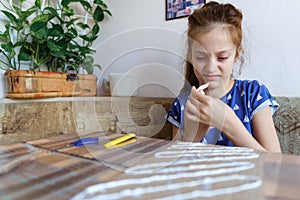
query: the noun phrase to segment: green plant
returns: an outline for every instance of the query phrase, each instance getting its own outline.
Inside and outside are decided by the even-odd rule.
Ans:
[[[2,64],[2,69],[20,69],[23,62],[31,62],[30,69],[39,70],[42,65],[47,66],[49,71],[63,71],[74,70],[78,72],[80,68],[86,69],[88,73],[92,73],[94,67],[101,67],[95,63],[92,55],[96,52],[92,47],[93,42],[98,38],[100,30],[99,22],[104,20],[105,15],[112,16],[105,3],[101,0],[91,0],[92,3],[86,0],[60,0],[59,5],[54,5],[50,0],[46,0],[46,6],[42,6],[41,0],[35,0],[34,5],[28,8],[24,8],[24,4],[27,0],[15,0],[15,4],[10,6],[2,1],[0,2],[4,8],[2,12],[8,19],[3,32],[0,32],[0,53],[5,58],[0,61]],[[78,10],[87,13],[90,18],[90,22],[85,24],[82,20],[82,17],[79,17]],[[75,5],[77,9],[73,9]]]

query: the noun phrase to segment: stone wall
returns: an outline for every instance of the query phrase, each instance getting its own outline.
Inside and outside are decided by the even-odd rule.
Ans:
[[[61,98],[34,100],[18,100],[0,99],[0,144],[8,144],[20,142],[24,142],[48,137],[72,132],[93,131],[103,131],[111,133],[134,132],[140,136],[167,139],[171,139],[171,126],[164,118],[173,100],[172,98],[113,97],[91,97],[85,98],[78,97],[74,98]],[[283,152],[300,155],[300,97],[276,97],[280,107],[274,115],[274,122],[281,146]]]
[[[156,98],[145,98],[109,97],[76,97],[72,98],[61,98],[34,100],[20,100],[0,99],[0,144],[8,144],[29,141],[72,132],[93,131],[98,130],[112,133],[133,132],[140,136],[160,138],[171,139],[171,128],[170,124],[166,124],[164,117],[171,104],[172,99]]]
[[[74,131],[75,129],[75,122],[74,122],[72,110],[70,110],[71,102],[66,101],[62,102],[29,102],[16,102],[10,103],[8,102],[0,104],[0,144],[7,144],[21,142],[25,142],[32,139],[37,139],[42,138]]]

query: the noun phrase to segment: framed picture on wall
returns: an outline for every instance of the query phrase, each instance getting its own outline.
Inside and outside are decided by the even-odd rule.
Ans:
[[[206,1],[207,0],[165,0],[166,2],[166,20],[171,20],[189,16],[192,13],[196,10],[200,8]]]

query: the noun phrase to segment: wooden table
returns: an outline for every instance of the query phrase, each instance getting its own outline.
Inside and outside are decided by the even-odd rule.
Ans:
[[[118,134],[108,134],[101,132],[89,132],[85,133],[71,134],[29,142],[25,144],[15,144],[7,146],[0,146],[0,179],[1,183],[0,188],[1,199],[88,199],[88,197],[96,197],[98,199],[223,199],[300,199],[300,157],[291,155],[265,153],[245,148],[237,148],[169,141],[139,137],[136,142],[120,148],[106,149],[102,146],[109,141],[122,135]],[[64,147],[81,137],[99,137],[99,144],[82,147],[73,147],[61,149],[56,152],[52,150]]]

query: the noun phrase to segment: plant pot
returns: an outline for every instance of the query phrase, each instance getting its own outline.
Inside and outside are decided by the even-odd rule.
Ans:
[[[95,75],[85,74],[74,74],[54,72],[39,71],[27,70],[7,70],[5,74],[6,90],[6,98],[15,98],[19,99],[34,98],[58,97],[79,96],[96,96],[97,90],[97,79]]]

